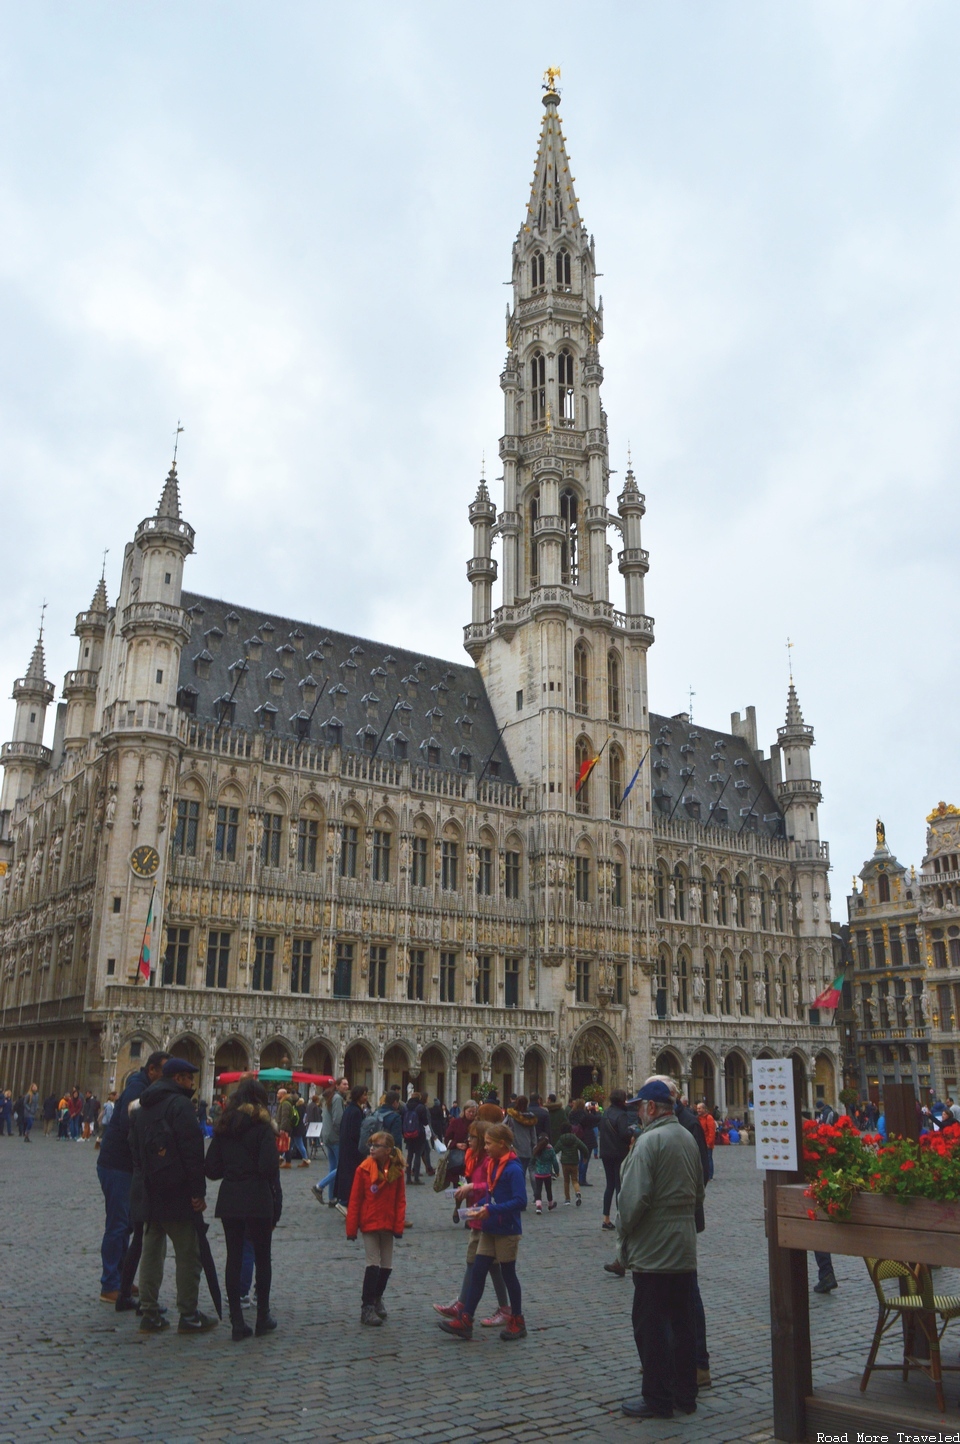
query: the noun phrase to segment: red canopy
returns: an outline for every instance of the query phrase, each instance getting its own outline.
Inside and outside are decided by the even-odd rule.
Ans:
[[[268,1082],[291,1082],[313,1084],[325,1087],[334,1083],[335,1079],[331,1076],[284,1069],[269,1069],[259,1070],[255,1069],[238,1072],[223,1072],[216,1076],[216,1083],[223,1085],[235,1083],[246,1077],[261,1077]]]

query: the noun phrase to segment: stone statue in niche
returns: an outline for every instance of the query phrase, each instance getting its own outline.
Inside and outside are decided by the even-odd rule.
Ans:
[[[703,975],[699,970],[695,970],[693,977],[693,990],[694,998],[699,1002],[703,1001],[705,989]]]
[[[117,785],[111,782],[105,810],[105,821],[108,828],[114,827],[118,802],[117,797]]]
[[[160,795],[158,819],[158,829],[162,831],[166,826],[169,812],[170,790],[169,786],[163,786],[160,791]]]
[[[803,905],[801,896],[798,894],[794,901],[794,912],[796,920],[800,923],[803,919]]]
[[[765,1003],[764,982],[762,975],[758,972],[754,978],[754,996],[755,1004],[758,1009],[762,1009]]]
[[[739,975],[736,975],[734,981],[734,995],[737,1011],[742,1011],[743,992],[742,983]]]
[[[139,826],[141,820],[143,807],[142,788],[142,783],[138,783],[135,790],[132,805],[132,820],[135,827]]]

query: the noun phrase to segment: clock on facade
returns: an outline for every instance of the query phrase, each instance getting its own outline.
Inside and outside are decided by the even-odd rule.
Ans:
[[[136,847],[130,856],[130,866],[135,875],[142,878],[153,878],[160,868],[160,855],[155,847],[148,845]]]

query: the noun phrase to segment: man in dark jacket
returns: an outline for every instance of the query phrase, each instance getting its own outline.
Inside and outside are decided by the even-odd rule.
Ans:
[[[543,1105],[541,1096],[537,1094],[532,1094],[529,1099],[528,1112],[537,1118],[537,1135],[550,1133],[550,1115]]]
[[[168,1054],[156,1051],[148,1057],[146,1064],[129,1079],[115,1107],[110,1121],[103,1132],[97,1165],[97,1172],[105,1203],[105,1226],[101,1246],[102,1271],[100,1301],[116,1304],[120,1289],[123,1258],[128,1246],[130,1233],[130,1194],[133,1166],[129,1143],[130,1105],[143,1094],[149,1085],[160,1079]]]
[[[549,1120],[549,1133],[551,1145],[555,1147],[558,1139],[567,1128],[568,1118],[568,1111],[563,1105],[559,1103],[555,1094],[551,1093],[547,1096],[546,1110]]]
[[[168,1237],[175,1248],[179,1334],[198,1334],[217,1326],[218,1319],[203,1315],[197,1307],[201,1266],[196,1216],[205,1210],[204,1141],[192,1099],[195,1072],[200,1071],[184,1059],[169,1058],[163,1066],[162,1077],[143,1093],[131,1119],[130,1144],[134,1163],[143,1180],[144,1232],[140,1274],[141,1332],[158,1333],[170,1326],[159,1310],[159,1296]]]
[[[602,1115],[599,1126],[599,1153],[606,1180],[603,1199],[603,1229],[613,1229],[610,1212],[614,1195],[619,1195],[621,1166],[630,1151],[631,1127],[636,1123],[636,1115],[628,1112],[626,1106],[626,1093],[619,1088],[611,1091],[609,1103]]]

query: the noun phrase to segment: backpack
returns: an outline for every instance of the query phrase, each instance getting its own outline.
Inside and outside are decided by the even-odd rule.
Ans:
[[[409,1142],[415,1141],[419,1138],[421,1129],[419,1114],[417,1109],[408,1107],[404,1111],[402,1121],[402,1131],[404,1139]]]
[[[186,1181],[186,1173],[181,1160],[175,1133],[168,1117],[170,1104],[161,1109],[139,1109],[137,1115],[145,1182],[147,1188],[154,1187],[166,1191]]]
[[[295,1105],[291,1103],[291,1126],[294,1131],[299,1126],[300,1120],[300,1115],[299,1111]]]
[[[369,1156],[371,1137],[378,1132],[385,1131],[383,1124],[383,1119],[379,1110],[365,1116],[362,1123],[359,1137],[358,1150],[362,1158]]]

